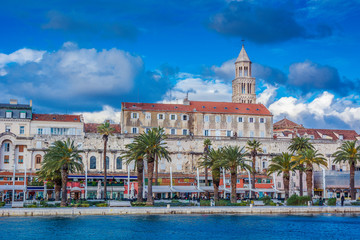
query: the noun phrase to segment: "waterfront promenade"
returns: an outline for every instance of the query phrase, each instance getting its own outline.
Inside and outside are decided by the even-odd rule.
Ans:
[[[7,216],[52,216],[75,215],[155,215],[178,214],[242,214],[246,215],[251,214],[305,214],[328,213],[353,213],[360,214],[360,206],[332,207],[316,206],[306,207],[308,206],[300,207],[290,207],[284,206],[276,207],[264,206],[262,207],[172,207],[168,208],[164,207],[101,207],[79,208],[4,208],[0,209],[0,216],[4,217]]]

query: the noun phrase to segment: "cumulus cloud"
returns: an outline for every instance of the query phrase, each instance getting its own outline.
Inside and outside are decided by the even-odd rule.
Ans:
[[[235,77],[235,59],[230,59],[222,64],[221,66],[215,66],[215,65],[211,67],[211,71],[219,78],[226,81],[232,81]]]
[[[82,114],[86,123],[102,123],[106,120],[110,120],[116,123],[118,123],[120,122],[121,110],[117,109],[107,105],[104,105],[101,111],[87,112],[78,112],[73,114]]]
[[[103,101],[109,101],[109,98],[129,93],[133,90],[136,78],[143,74],[143,60],[138,56],[134,56],[129,53],[115,48],[107,50],[105,49],[101,50],[78,48],[75,44],[69,43],[65,43],[63,48],[54,52],[41,52],[37,55],[33,54],[31,58],[32,62],[23,60],[18,64],[14,64],[5,67],[7,74],[0,78],[0,85],[8,94],[17,94],[20,96],[25,96],[47,106],[55,105],[68,108],[68,106],[86,106]],[[103,100],[96,100],[101,97]]]
[[[185,98],[188,91],[189,93],[189,100],[200,101],[218,101],[227,102],[231,101],[232,92],[231,85],[224,82],[220,80],[204,80],[197,76],[190,74],[185,73],[181,73],[178,77],[178,81],[174,87],[168,91],[166,93],[162,98],[164,102],[170,102]]]
[[[259,93],[257,99],[257,103],[260,103],[266,106],[267,106],[271,103],[272,103],[275,98],[277,93],[276,90],[279,89],[275,87],[267,84],[265,84],[266,89]]]
[[[254,42],[261,43],[280,42],[296,38],[315,38],[328,36],[332,34],[331,28],[324,24],[318,26],[311,30],[306,28],[307,24],[302,24],[297,20],[296,13],[286,5],[274,4],[270,1],[265,3],[262,1],[231,1],[225,9],[211,17],[209,27],[222,34],[242,37]]]

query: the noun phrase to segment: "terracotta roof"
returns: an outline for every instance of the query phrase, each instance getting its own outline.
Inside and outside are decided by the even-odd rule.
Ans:
[[[237,103],[227,102],[216,102],[194,101],[190,101],[190,105],[180,104],[173,104],[151,103],[136,103],[122,102],[122,109],[127,110],[135,110],[140,111],[144,110],[149,111],[158,111],[164,112],[168,111],[175,112],[189,112],[212,113],[225,113],[232,114],[255,115],[262,115],[273,116],[270,112],[264,105],[260,104]]]
[[[292,129],[296,127],[299,128],[303,128],[303,126],[289,120],[285,118],[273,124],[273,128],[276,129]]]
[[[324,135],[328,136],[329,137],[333,140],[338,140],[340,139],[340,135],[342,135],[344,141],[345,140],[356,140],[360,135],[354,130],[347,130],[329,129],[298,129],[297,131],[300,136],[302,136],[306,134],[309,135],[313,135],[314,137],[314,139],[326,139]]]
[[[85,133],[97,133],[97,127],[101,124],[95,123],[85,123],[84,125],[84,129]],[[121,131],[120,124],[110,124],[110,128],[111,127],[115,129],[114,133],[121,133]]]
[[[79,115],[69,115],[51,114],[33,114],[32,117],[33,117],[32,120],[37,121],[52,121],[69,122],[81,122],[81,116]]]

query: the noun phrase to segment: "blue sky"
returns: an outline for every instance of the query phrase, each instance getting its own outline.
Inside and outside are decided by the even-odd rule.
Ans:
[[[11,98],[16,98],[23,102],[34,100],[35,112],[84,113],[87,121],[101,121],[104,116],[118,121],[118,113],[122,101],[156,102],[181,100],[189,90],[190,100],[231,101],[231,81],[234,75],[233,63],[241,48],[241,40],[245,39],[245,46],[253,65],[253,74],[257,79],[257,93],[260,101],[272,111],[275,121],[285,116],[308,127],[346,128],[360,130],[359,69],[358,65],[360,52],[358,43],[360,39],[360,1],[320,0],[298,1],[243,1],[215,0],[153,1],[149,0],[129,1],[108,0],[104,1],[1,1],[0,20],[2,36],[0,40],[0,102],[6,102]]]

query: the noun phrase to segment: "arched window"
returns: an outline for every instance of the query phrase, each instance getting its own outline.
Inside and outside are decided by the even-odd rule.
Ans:
[[[106,169],[109,169],[109,158],[110,157],[106,156]]]
[[[122,169],[122,161],[121,157],[117,157],[116,162],[116,169]]]
[[[41,164],[42,156],[38,154],[38,155],[35,156],[35,160],[36,164]]]
[[[90,159],[90,169],[96,169],[96,157],[92,156]]]

